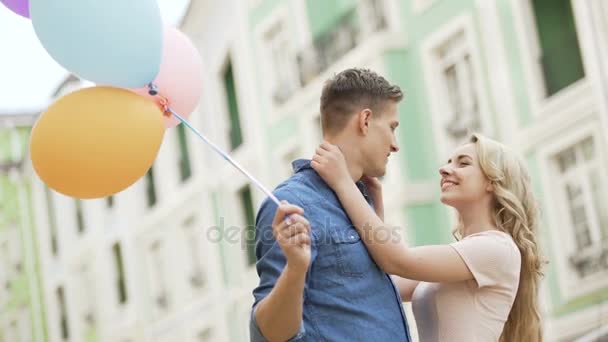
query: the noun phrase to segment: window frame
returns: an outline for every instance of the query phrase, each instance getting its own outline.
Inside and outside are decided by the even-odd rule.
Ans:
[[[489,109],[489,98],[488,89],[485,85],[484,72],[480,50],[481,46],[477,39],[478,33],[470,14],[464,14],[453,19],[434,32],[423,42],[421,50],[421,58],[423,66],[423,74],[427,96],[429,100],[433,94],[442,93],[447,98],[447,88],[443,81],[443,72],[440,68],[440,59],[437,54],[438,50],[450,40],[461,34],[464,35],[465,48],[468,49],[474,74],[473,83],[477,91],[481,133],[492,137],[495,133],[493,119]],[[445,104],[440,104],[436,101],[429,101],[431,112],[432,127],[441,129],[432,129],[440,163],[451,151],[452,147],[445,132],[444,123]]]
[[[575,242],[573,232],[571,220],[569,214],[564,212],[568,205],[564,203],[563,190],[553,186],[558,180],[557,167],[555,159],[556,155],[568,148],[582,141],[589,136],[593,137],[600,170],[607,167],[605,142],[598,127],[596,120],[590,120],[583,124],[572,127],[567,132],[558,135],[550,142],[544,145],[538,150],[540,174],[549,176],[540,178],[540,182],[545,194],[545,200],[544,207],[547,211],[544,217],[547,222],[546,226],[549,231],[551,248],[555,257],[556,270],[562,303],[601,288],[608,286],[608,271],[602,271],[586,277],[583,282],[575,273],[569,264],[570,253],[563,253],[564,236],[573,237],[566,239],[568,248],[572,249]],[[603,187],[608,189],[608,185],[604,180]]]
[[[584,74],[583,78],[573,83],[550,96],[546,96],[546,90],[543,72],[541,63],[538,61],[541,54],[541,48],[539,38],[539,34],[535,20],[534,13],[531,0],[512,0],[511,5],[513,14],[520,60],[522,61],[525,81],[530,99],[530,107],[533,117],[546,116],[551,116],[556,104],[586,88],[589,82],[589,72],[585,54],[583,47],[583,38],[581,34],[580,16],[577,12],[577,8],[572,0],[570,2],[572,7],[577,39],[578,40]]]

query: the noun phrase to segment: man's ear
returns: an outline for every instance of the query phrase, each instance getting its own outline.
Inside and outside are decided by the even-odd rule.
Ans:
[[[358,113],[358,124],[360,131],[364,136],[367,135],[372,117],[372,113],[371,109],[367,108],[365,108]]]

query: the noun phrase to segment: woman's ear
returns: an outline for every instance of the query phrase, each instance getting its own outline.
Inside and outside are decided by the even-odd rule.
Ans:
[[[361,132],[364,136],[368,134],[371,119],[372,117],[372,113],[371,109],[367,108],[365,109],[364,109],[358,113],[358,125]]]
[[[489,180],[487,184],[486,189],[487,192],[491,192],[491,193],[495,192],[495,182],[490,180]]]

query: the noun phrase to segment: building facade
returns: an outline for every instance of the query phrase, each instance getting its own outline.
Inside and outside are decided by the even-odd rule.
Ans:
[[[455,214],[439,203],[438,168],[450,151],[475,130],[513,146],[526,158],[542,208],[541,242],[549,262],[542,288],[542,305],[548,341],[592,340],[603,335],[608,316],[603,312],[608,298],[608,221],[606,204],[608,155],[608,4],[602,0],[233,0],[220,2],[193,0],[181,26],[200,49],[205,67],[202,101],[190,122],[272,188],[291,174],[290,161],[311,156],[320,140],[319,97],[323,81],[342,69],[355,66],[374,69],[402,87],[407,95],[399,107],[401,124],[397,134],[402,150],[392,157],[384,182],[387,221],[401,227],[410,245],[451,242]],[[254,215],[264,195],[183,127],[168,130],[158,158],[150,172],[131,188],[104,200],[80,201],[51,192],[30,171],[46,324],[49,341],[247,341],[252,289],[258,284],[252,242]],[[63,85],[58,94],[82,85],[74,78]]]
[[[40,288],[41,280],[40,275],[39,256],[36,250],[36,235],[32,220],[31,181],[24,173],[30,127],[37,115],[28,113],[12,114],[1,113],[0,118],[0,263],[0,308],[0,341],[24,341],[41,342],[46,340],[44,310]]]

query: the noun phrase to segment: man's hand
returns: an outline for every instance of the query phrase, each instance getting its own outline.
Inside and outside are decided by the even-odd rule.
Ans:
[[[303,302],[307,271],[310,264],[312,255],[311,248],[310,226],[308,221],[302,216],[304,212],[302,208],[283,201],[277,209],[272,223],[273,235],[286,260],[286,265],[267,296],[259,302],[255,314],[255,322],[259,328],[258,334],[262,335],[259,340],[270,341],[286,341],[296,336],[302,324],[303,316]],[[272,245],[273,253],[279,253],[277,246]],[[268,230],[268,222],[263,226]]]
[[[285,200],[278,208],[273,221],[273,233],[274,237],[284,254],[287,260],[286,268],[300,272],[306,272],[310,263],[311,253],[310,223],[301,215],[304,213],[303,209],[297,206],[288,204]]]

